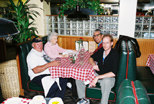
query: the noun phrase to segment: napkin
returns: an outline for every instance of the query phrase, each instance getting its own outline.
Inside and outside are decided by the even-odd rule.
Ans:
[[[70,53],[78,55],[80,53],[77,51],[67,50],[63,52],[62,55],[68,54],[67,55]]]
[[[43,78],[42,77],[42,81],[41,79],[43,87],[45,95],[46,97],[47,95],[49,90],[54,83],[55,82],[57,82],[57,84],[60,90],[62,90],[60,85],[59,82],[59,78],[51,78],[51,76],[47,76]]]

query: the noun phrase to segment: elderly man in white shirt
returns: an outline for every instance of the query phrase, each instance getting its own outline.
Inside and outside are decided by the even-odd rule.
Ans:
[[[27,57],[28,71],[29,77],[30,75],[30,80],[34,83],[35,83],[42,87],[44,90],[45,97],[51,97],[49,98],[55,97],[59,97],[63,99],[64,95],[66,89],[67,79],[61,78],[51,78],[50,76],[49,67],[52,66],[58,66],[60,63],[60,61],[52,61],[46,54],[43,50],[43,43],[41,38],[39,37],[32,39],[32,47],[33,47],[29,53]]]

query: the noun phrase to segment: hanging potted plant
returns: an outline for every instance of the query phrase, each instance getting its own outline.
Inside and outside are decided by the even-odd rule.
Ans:
[[[65,3],[60,6],[59,17],[60,17],[64,16],[65,12],[65,11],[70,10],[74,11],[74,10],[78,4],[81,8],[81,10],[84,8],[89,9],[93,11],[95,12],[93,13],[97,13],[95,14],[99,15],[104,13],[104,9],[101,5],[100,7],[100,0],[65,0],[66,3]]]
[[[18,0],[18,3],[16,4],[15,5],[14,0],[8,0],[10,1],[10,5],[9,3],[8,7],[11,11],[7,15],[11,16],[11,21],[12,19],[15,23],[17,27],[20,32],[20,33],[13,38],[13,40],[14,40],[18,43],[20,43],[29,40],[27,39],[31,39],[34,35],[35,37],[37,32],[38,34],[37,28],[35,27],[30,26],[33,24],[35,20],[34,17],[38,17],[36,16],[40,15],[37,11],[33,10],[30,9],[33,8],[37,8],[42,9],[37,6],[38,5],[32,4],[26,4],[31,0],[26,0],[24,3],[22,0]]]

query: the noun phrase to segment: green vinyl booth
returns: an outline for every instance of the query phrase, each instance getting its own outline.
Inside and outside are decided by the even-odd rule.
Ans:
[[[125,79],[120,85],[119,89],[118,90],[116,102],[116,104],[151,104],[150,101],[149,96],[148,98],[147,92],[145,88],[142,83],[138,80],[132,81],[128,79]]]
[[[118,91],[118,89],[122,81],[126,79],[129,79],[133,81],[136,80],[136,59],[135,54],[134,52],[132,43],[129,41],[124,41],[124,39],[121,43],[121,45],[119,53],[119,65],[118,72],[116,78],[115,86],[112,88],[110,93],[109,100],[111,102],[115,102],[116,100],[116,95]],[[98,82],[96,85],[96,87],[89,88],[87,84],[85,96],[86,98],[91,99],[100,100],[102,96],[100,86]]]

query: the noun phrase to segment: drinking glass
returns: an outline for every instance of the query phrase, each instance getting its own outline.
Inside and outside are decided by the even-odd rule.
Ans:
[[[61,63],[61,59],[58,57],[54,60],[56,61],[60,61]]]
[[[73,53],[70,53],[68,54],[69,56],[70,63],[74,62],[73,61]]]

